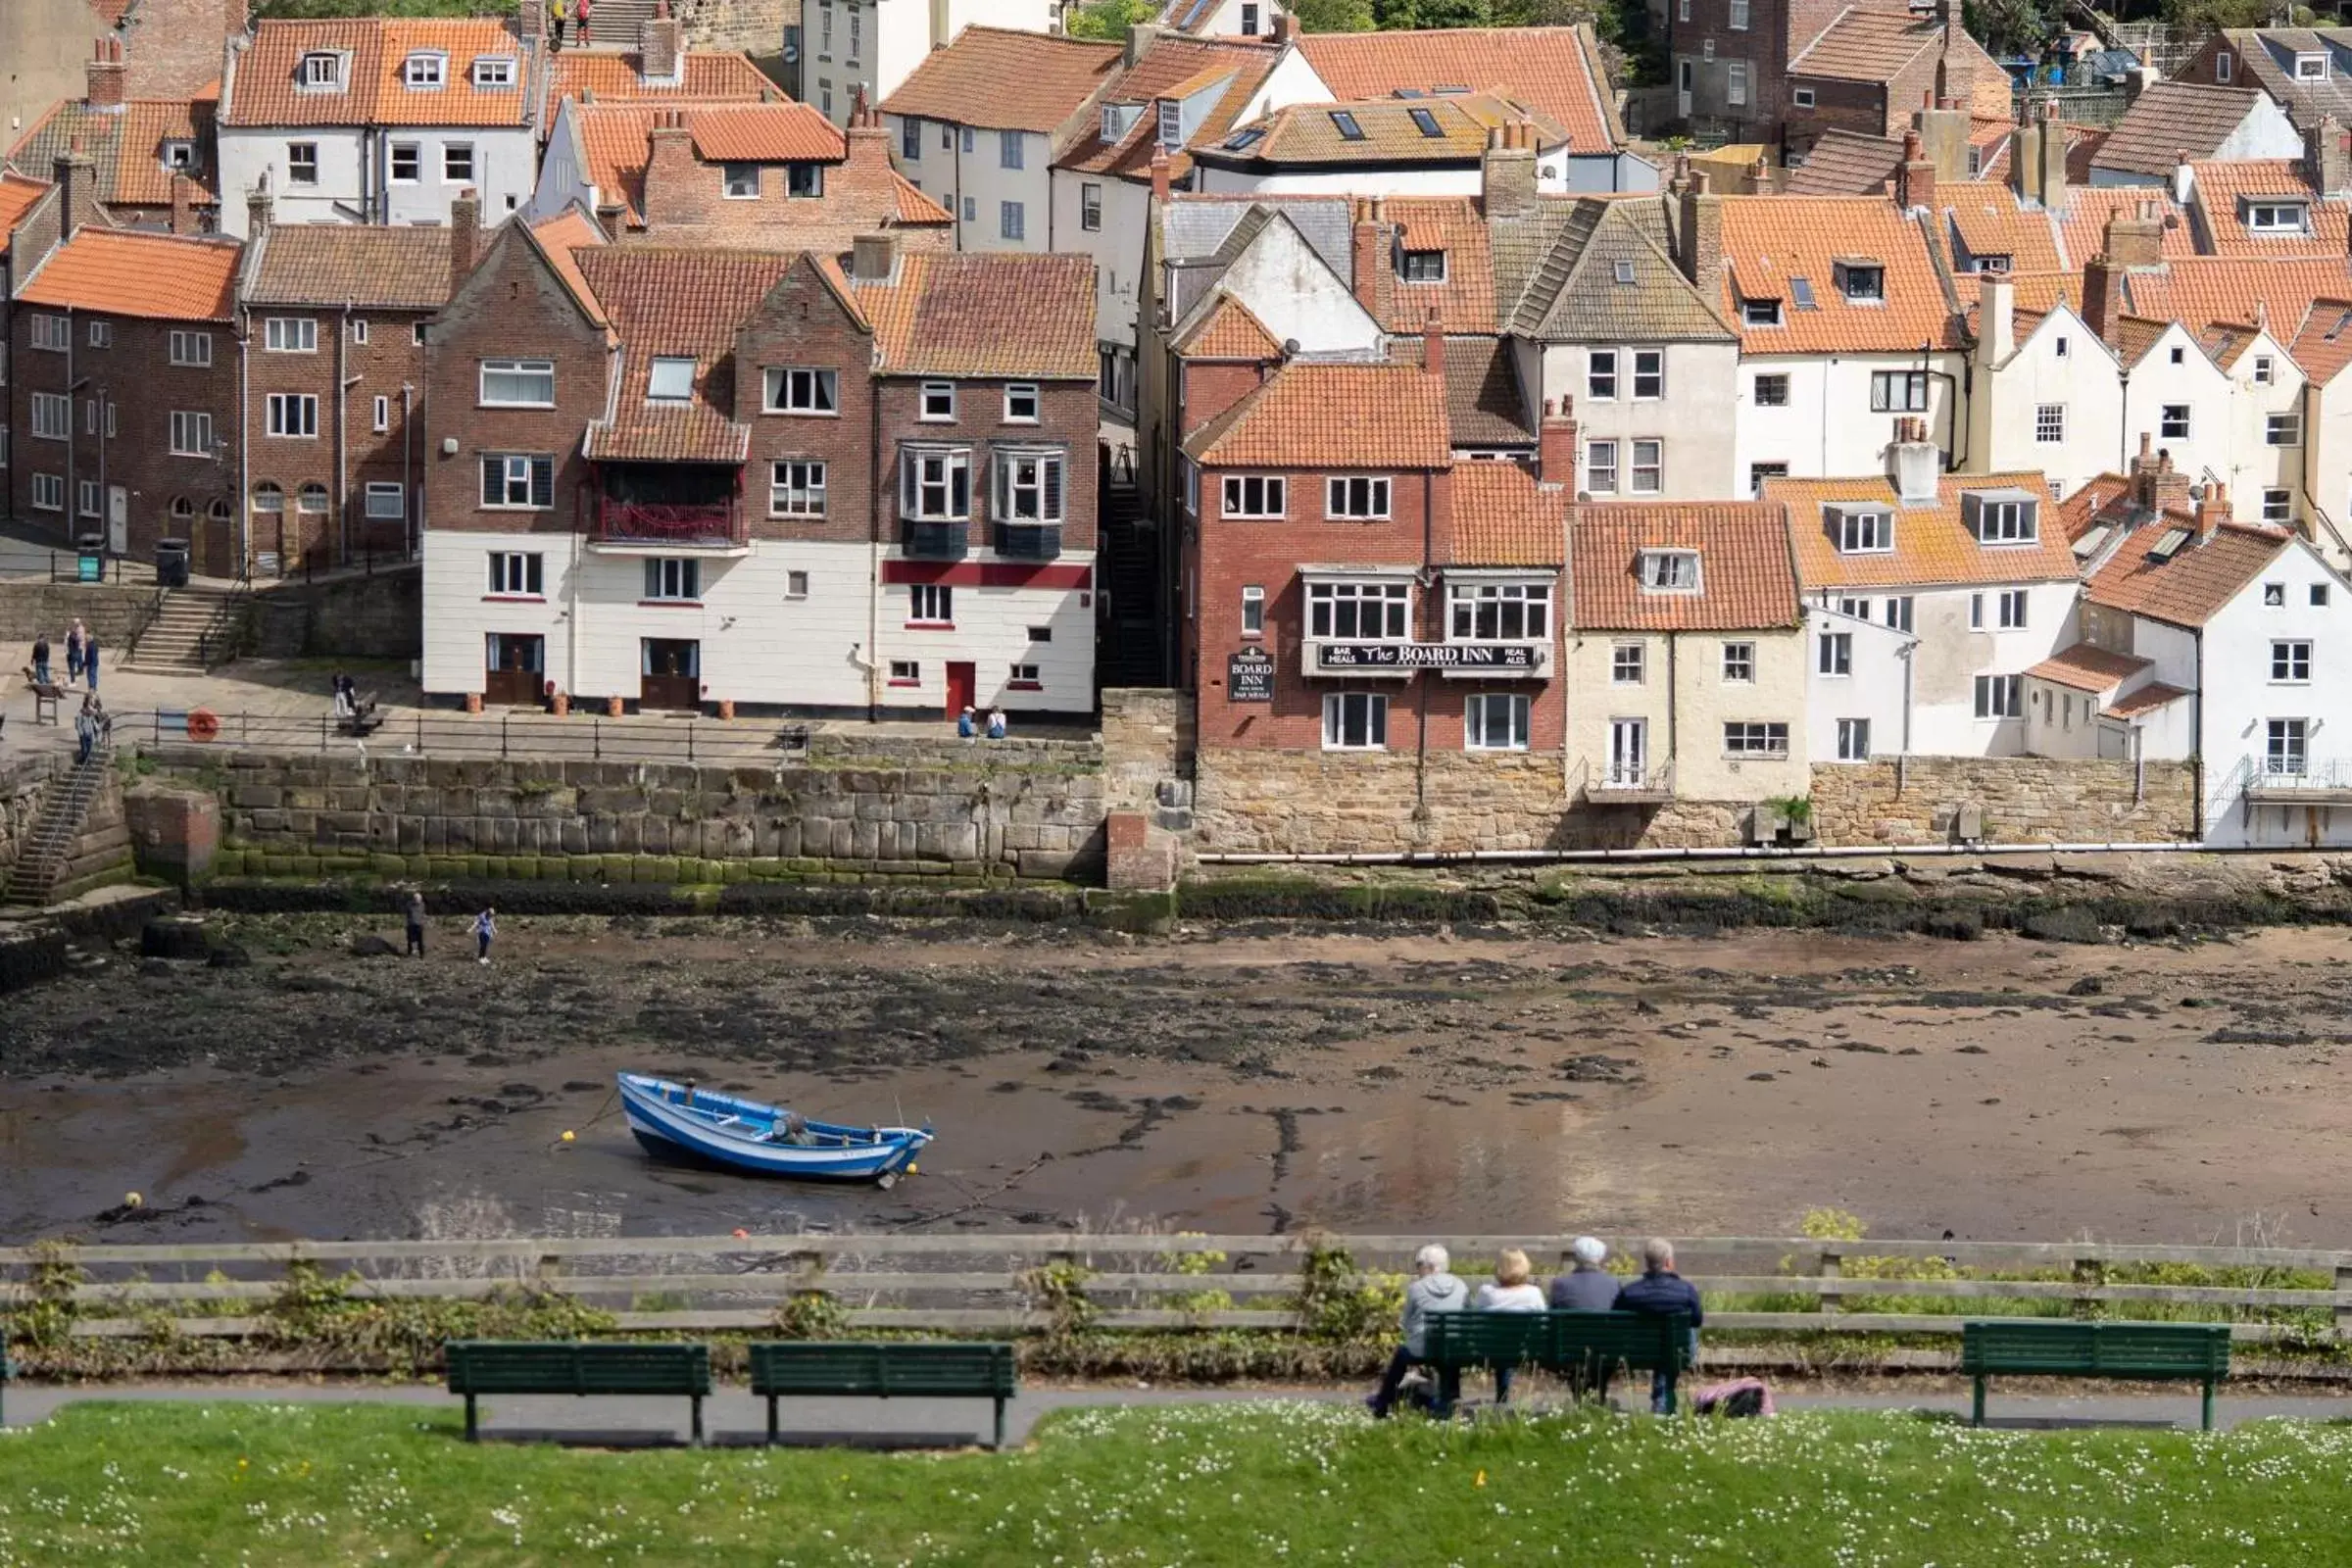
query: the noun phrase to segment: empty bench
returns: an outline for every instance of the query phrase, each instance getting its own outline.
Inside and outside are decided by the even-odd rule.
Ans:
[[[1494,1312],[1470,1310],[1431,1313],[1426,1320],[1425,1359],[1440,1373],[1442,1408],[1449,1407],[1458,1391],[1460,1372],[1471,1367],[1507,1368],[1537,1367],[1559,1375],[1581,1389],[1602,1389],[1616,1368],[1664,1374],[1668,1413],[1673,1412],[1680,1376],[1693,1364],[1692,1331],[1689,1316],[1611,1311]]]
[[[37,678],[31,665],[25,665],[23,670],[24,686],[34,696],[34,723],[60,724],[59,706],[66,694],[65,689],[53,681],[42,681]]]
[[[2230,1356],[2229,1325],[2016,1319],[1965,1322],[1961,1371],[1973,1379],[1972,1425],[1983,1425],[1987,1379],[1994,1375],[2010,1375],[2195,1382],[2202,1384],[2202,1430],[2212,1431],[2216,1383],[2228,1376]]]
[[[766,1399],[767,1442],[778,1439],[778,1399],[784,1396],[892,1397],[905,1396],[987,1398],[994,1403],[994,1447],[1004,1446],[1005,1407],[1017,1389],[1013,1347],[1005,1344],[921,1343],[773,1342],[750,1345],[751,1393]]]
[[[457,1341],[445,1345],[449,1393],[466,1398],[466,1435],[468,1442],[478,1441],[476,1398],[482,1395],[655,1396],[683,1396],[691,1400],[691,1441],[699,1446],[704,1440],[703,1402],[711,1388],[708,1347],[697,1345],[565,1342]]]

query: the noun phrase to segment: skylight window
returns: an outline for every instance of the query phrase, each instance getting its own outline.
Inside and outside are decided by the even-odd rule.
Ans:
[[[1399,99],[1419,99],[1425,96],[1422,89],[1415,87],[1397,87],[1393,90],[1393,97]]]
[[[692,397],[696,362],[693,358],[675,357],[659,357],[652,361],[648,390],[648,400],[656,402],[686,402]]]
[[[1790,281],[1790,293],[1796,308],[1800,310],[1811,311],[1818,309],[1812,285],[1808,277],[1792,277]]]
[[[2191,536],[2190,529],[2175,528],[2167,531],[2147,553],[2147,559],[2158,564],[2168,563],[2187,544]]]
[[[1415,125],[1426,138],[1443,138],[1444,132],[1432,111],[1421,108],[1414,108],[1408,111],[1409,116]]]
[[[1362,141],[1368,138],[1352,113],[1345,111],[1332,111],[1329,118],[1343,139],[1349,141]]]
[[[1258,127],[1252,127],[1242,131],[1227,140],[1223,147],[1230,151],[1245,151],[1255,145],[1264,138],[1265,131]]]
[[[1615,283],[1623,285],[1636,283],[1636,265],[1631,259],[1619,259],[1613,265],[1613,272]]]

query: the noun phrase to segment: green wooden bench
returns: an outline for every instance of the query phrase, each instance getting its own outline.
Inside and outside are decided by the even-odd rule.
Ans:
[[[1680,1375],[1693,1364],[1691,1326],[1688,1316],[1622,1312],[1544,1311],[1537,1312],[1448,1311],[1428,1316],[1424,1358],[1441,1373],[1442,1403],[1449,1403],[1461,1370],[1472,1367],[1537,1367],[1561,1375],[1583,1388],[1601,1388],[1616,1367],[1665,1374],[1668,1411],[1673,1412]]]
[[[15,1379],[16,1371],[14,1363],[7,1358],[4,1352],[4,1348],[0,1348],[0,1426],[5,1426],[5,1394],[8,1383]]]
[[[767,1400],[767,1442],[778,1439],[778,1399],[782,1396],[912,1396],[988,1398],[995,1404],[994,1446],[1004,1446],[1005,1406],[1017,1390],[1014,1348],[1007,1344],[951,1343],[766,1342],[750,1345],[751,1393]]]
[[[468,1442],[478,1440],[476,1400],[480,1395],[667,1396],[691,1399],[691,1441],[699,1446],[704,1440],[703,1401],[711,1389],[709,1349],[702,1345],[570,1342],[452,1341],[445,1346],[449,1392],[466,1398],[466,1435]]]
[[[2230,1327],[2226,1324],[2153,1323],[2029,1319],[1968,1321],[1964,1326],[1961,1371],[1974,1379],[1972,1425],[1983,1425],[1987,1379],[1994,1374],[2199,1382],[2202,1386],[2202,1428],[2212,1431],[2215,1387],[2230,1370]]]

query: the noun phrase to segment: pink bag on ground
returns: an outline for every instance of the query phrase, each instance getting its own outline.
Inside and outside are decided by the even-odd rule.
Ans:
[[[1760,1380],[1750,1377],[1732,1380],[1702,1388],[1692,1397],[1692,1407],[1697,1414],[1731,1417],[1771,1416],[1776,1412],[1768,1386]]]

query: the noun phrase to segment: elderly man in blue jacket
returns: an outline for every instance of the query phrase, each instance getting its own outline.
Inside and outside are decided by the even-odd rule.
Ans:
[[[1644,1273],[1618,1289],[1614,1309],[1662,1316],[1681,1314],[1690,1319],[1692,1359],[1696,1353],[1697,1330],[1703,1322],[1703,1308],[1698,1291],[1676,1273],[1674,1250],[1670,1241],[1653,1238],[1643,1246]],[[1652,1414],[1667,1414],[1667,1374],[1657,1370],[1652,1377]]]

